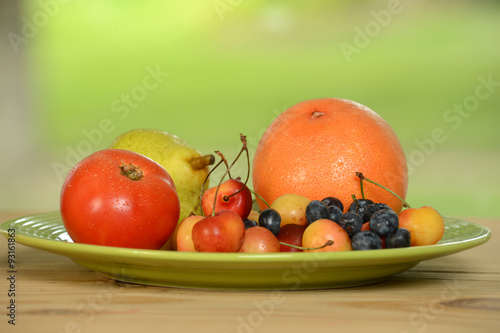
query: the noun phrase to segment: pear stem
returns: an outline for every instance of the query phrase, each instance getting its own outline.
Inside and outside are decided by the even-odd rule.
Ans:
[[[360,179],[360,181],[361,181],[365,180],[386,190],[395,196],[400,200],[402,201],[404,207],[408,208],[412,208],[411,207],[406,201],[393,191],[382,185],[374,181],[367,178],[360,172],[356,172],[356,177],[357,175]]]
[[[215,157],[211,154],[195,157],[189,160],[189,162],[193,170],[199,170],[204,168],[209,165],[211,165],[215,163]]]

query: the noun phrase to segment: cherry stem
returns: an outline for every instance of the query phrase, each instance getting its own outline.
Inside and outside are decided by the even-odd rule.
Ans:
[[[223,162],[225,164],[227,172],[224,174],[224,178],[226,174],[228,174],[230,179],[232,178],[232,177],[230,173],[230,168],[228,164],[227,160],[223,154],[219,151],[218,150],[214,152],[221,158],[221,162]]]
[[[364,188],[363,182],[363,178],[362,177],[358,177],[360,178],[360,187],[362,198],[363,199],[365,199]]]
[[[404,207],[411,208],[411,207],[406,201],[393,191],[382,185],[374,181],[367,178],[360,172],[356,172],[356,177],[357,175],[360,179],[360,181],[361,181],[365,180],[386,190],[395,196],[400,200],[402,201]]]
[[[269,208],[271,207],[267,201],[262,197],[254,191],[251,189],[250,188],[251,193],[252,193],[258,198]]]
[[[250,173],[250,163],[249,152],[248,152],[246,136],[240,133],[240,139],[242,142],[242,147],[239,153],[232,163],[230,167],[227,168],[231,169],[243,152],[245,152],[247,157],[247,176],[245,181],[239,190],[235,192],[230,195],[226,196],[226,200],[229,200],[229,198],[237,194],[243,190],[248,182]]]
[[[219,165],[223,163],[223,160],[221,160],[208,172],[202,185],[200,193],[200,199],[199,201],[201,206],[201,203],[204,192],[205,186],[210,176],[213,172]],[[201,209],[201,213],[204,218],[205,216],[203,209]]]
[[[356,204],[356,208],[355,212],[357,215],[360,206],[358,201],[355,195],[353,193],[351,196],[353,200]]]
[[[294,245],[279,241],[281,242],[278,242],[282,245],[288,246],[294,248],[302,250],[316,250],[324,248],[327,246],[330,246],[334,244],[334,242],[333,240],[329,240],[323,245],[318,247],[312,248],[310,248],[299,246]]]
[[[230,167],[228,167],[227,166],[226,170],[222,176],[217,187],[215,192],[213,208],[212,212],[212,216],[214,216],[215,215],[217,199],[218,193],[221,185],[224,179],[228,174],[230,178]],[[227,161],[223,154],[219,151],[216,151],[216,152],[221,158],[224,163],[228,166]]]

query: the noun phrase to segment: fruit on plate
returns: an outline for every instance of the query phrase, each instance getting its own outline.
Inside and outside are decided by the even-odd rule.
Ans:
[[[350,237],[345,230],[335,222],[328,219],[320,219],[307,226],[303,234],[302,243],[302,247],[307,248],[313,248],[322,247],[314,250],[304,250],[304,252],[316,252],[345,251],[352,250]],[[329,246],[321,247],[329,241],[333,241],[333,244]]]
[[[265,253],[280,252],[280,244],[278,240],[274,234],[268,229],[260,226],[256,226],[246,230],[244,240],[239,252],[248,253]]]
[[[175,247],[177,251],[192,252],[196,252],[192,238],[192,229],[195,224],[203,219],[204,216],[196,215],[189,216],[179,223],[177,231],[175,235],[176,246]]]
[[[215,212],[228,209],[238,213],[242,219],[246,219],[252,210],[252,195],[250,190],[244,183],[237,179],[228,179],[218,186],[212,187],[203,193],[201,204],[204,215],[211,215],[215,205]]]
[[[280,252],[301,252],[304,250],[297,248],[302,246],[302,237],[306,227],[305,225],[294,224],[292,223],[282,226],[277,236],[277,237],[280,242],[290,244],[297,247],[293,247],[284,244],[280,244]]]
[[[105,149],[92,154],[79,162],[69,172],[61,190],[60,207],[63,223],[69,235],[75,243],[81,243],[120,247],[150,249],[160,249],[167,241],[176,227],[180,212],[180,203],[173,180],[163,167],[151,159],[131,151],[115,149]]]
[[[196,252],[238,252],[240,249],[243,243],[245,235],[245,229],[244,222],[238,214],[230,210],[221,210],[213,215],[207,216],[195,224],[192,229],[192,238]]]
[[[394,131],[382,117],[365,106],[349,100],[333,98],[324,98],[304,101],[293,106],[281,113],[269,126],[262,137],[255,152],[252,171],[253,189],[267,202],[272,202],[282,195],[288,193],[296,193],[307,197],[311,200],[320,200],[328,196],[334,195],[344,203],[344,212],[346,212],[353,194],[357,197],[361,197],[359,181],[354,172],[361,171],[367,176],[385,185],[404,198],[407,191],[408,179],[406,159],[400,143]],[[366,184],[365,189],[366,197],[376,202],[385,203],[398,213],[403,209],[401,201],[382,189],[372,184]],[[261,200],[257,200],[262,210],[266,207]]]
[[[122,149],[133,151],[144,155],[154,160],[164,167],[172,178],[175,184],[181,205],[181,210],[179,222],[190,215],[192,213],[200,215],[200,193],[206,178],[209,171],[208,165],[214,163],[214,155],[203,155],[198,151],[188,145],[185,141],[178,137],[163,131],[148,129],[135,129],[124,133],[119,136],[110,144],[109,148]],[[208,182],[205,182],[205,188],[208,188]]]
[[[360,185],[362,196],[364,196],[364,181],[368,182],[380,187],[393,195],[401,201],[405,209],[398,214],[385,204],[381,203],[374,203],[366,207],[363,214],[367,221],[363,227],[363,230],[371,230],[379,234],[382,240],[382,248],[390,248],[414,246],[429,245],[433,245],[439,242],[443,236],[445,231],[445,227],[444,220],[437,210],[429,206],[425,206],[416,209],[411,207],[404,199],[390,189],[385,186],[365,177],[361,172],[355,172],[360,180]]]
[[[304,196],[292,193],[288,193],[282,195],[272,202],[270,208],[274,209],[280,214],[281,218],[281,227],[288,224],[295,224],[305,226],[308,222],[305,215],[306,209],[311,200]]]
[[[444,220],[437,210],[429,206],[424,206],[419,208],[408,208],[402,211],[399,215],[399,226],[408,230],[411,236],[411,246],[434,245],[441,239],[444,234],[445,229]]]

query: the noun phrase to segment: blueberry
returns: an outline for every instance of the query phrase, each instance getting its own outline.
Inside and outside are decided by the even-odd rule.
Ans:
[[[271,208],[266,208],[268,209],[264,209],[259,215],[259,218],[258,225],[266,228],[270,230],[276,237],[280,230],[281,221],[281,217],[279,213],[275,210]]]
[[[322,202],[318,200],[313,200],[307,205],[305,214],[307,220],[309,224],[312,223],[317,220],[322,219],[329,219],[330,217],[329,210],[328,212],[328,207]]]
[[[361,231],[354,234],[352,238],[351,243],[353,250],[362,250],[381,249],[382,243],[379,235],[372,231]]]
[[[348,212],[344,214],[343,214],[338,223],[347,233],[351,238],[354,234],[355,234],[361,230],[363,223],[361,217],[357,214],[353,212]]]
[[[357,200],[352,202],[348,209],[349,212],[353,212],[358,214],[364,221],[364,214],[367,207],[374,203],[372,200],[366,199],[359,199]]]
[[[369,221],[371,216],[377,211],[383,209],[391,209],[389,206],[383,203],[373,203],[366,208],[364,212],[364,217],[363,222],[367,222]]]
[[[245,219],[244,221],[245,229],[248,229],[255,226],[258,226],[258,223],[256,221],[248,219]]]
[[[327,207],[336,206],[342,211],[344,210],[344,208],[343,204],[338,198],[334,197],[327,197],[321,200]]]
[[[386,248],[395,248],[410,247],[411,245],[411,240],[410,233],[407,229],[403,228],[398,228],[396,231],[390,234],[386,237]]]
[[[337,206],[333,205],[328,207],[329,215],[329,219],[337,223],[338,223],[343,214],[343,211]]]
[[[376,233],[380,236],[386,236],[397,230],[399,226],[399,219],[397,214],[393,210],[389,209],[383,209],[375,212],[371,217],[369,223],[370,229]]]

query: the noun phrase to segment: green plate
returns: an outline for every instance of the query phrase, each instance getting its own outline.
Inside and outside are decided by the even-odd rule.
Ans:
[[[365,285],[386,280],[393,275],[410,269],[422,261],[447,255],[468,249],[484,243],[491,237],[491,232],[485,227],[469,222],[452,218],[445,218],[446,229],[443,239],[436,245],[406,248],[359,251],[308,253],[245,254],[235,253],[196,253],[156,250],[146,250],[79,244],[73,243],[64,228],[59,212],[51,212],[6,221],[0,225],[0,233],[8,238],[9,229],[15,229],[15,242],[25,245],[68,257],[81,266],[88,268],[107,278],[132,283],[161,286],[193,288],[238,289],[266,289],[287,290],[333,288]]]

